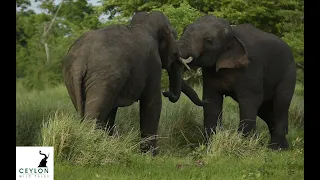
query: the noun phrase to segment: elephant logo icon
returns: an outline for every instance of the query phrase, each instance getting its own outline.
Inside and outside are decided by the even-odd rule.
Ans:
[[[37,167],[47,167],[47,166],[46,163],[47,165],[47,160],[49,156],[49,153],[48,156],[45,154],[40,152],[42,151],[40,149],[39,153],[40,155],[44,155],[44,157],[40,162],[39,166]]]

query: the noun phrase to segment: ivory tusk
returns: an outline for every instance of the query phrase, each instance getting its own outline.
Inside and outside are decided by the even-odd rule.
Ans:
[[[189,63],[192,61],[193,61],[193,57],[190,56],[189,58],[185,59],[184,59],[180,57],[181,59],[182,60],[186,63],[188,64]]]
[[[190,72],[191,70],[189,66],[188,66],[186,62],[184,62],[183,58],[179,58],[179,60],[182,64],[182,65],[188,69]],[[191,61],[190,60],[190,62],[191,62]]]

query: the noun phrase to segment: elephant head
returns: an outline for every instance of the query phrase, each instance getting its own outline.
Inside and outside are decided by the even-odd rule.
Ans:
[[[136,24],[146,24],[152,27],[157,33],[158,40],[159,44],[158,49],[162,64],[162,68],[167,70],[169,76],[170,90],[174,95],[176,97],[174,101],[177,101],[179,98],[181,93],[181,89],[183,66],[190,70],[189,66],[180,58],[181,55],[179,51],[179,47],[176,40],[177,36],[177,32],[171,27],[169,19],[161,12],[157,11],[154,11],[149,13],[145,12],[139,12],[134,15],[131,20],[130,25],[132,26]]]
[[[212,15],[208,15],[201,17],[196,21],[185,28],[183,33],[178,43],[180,48],[181,56],[184,62],[193,65],[206,68],[207,67],[215,67],[217,71],[223,68],[236,68],[245,67],[248,65],[249,61],[246,48],[244,44],[234,33],[228,21],[224,19],[216,17]]]

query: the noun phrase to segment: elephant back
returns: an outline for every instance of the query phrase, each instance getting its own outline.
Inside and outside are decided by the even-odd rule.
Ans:
[[[233,31],[234,35],[242,41],[247,51],[248,55],[252,60],[257,60],[262,58],[260,57],[270,57],[270,55],[274,54],[275,56],[280,54],[283,52],[284,48],[287,48],[287,44],[278,37],[276,35],[269,33],[263,31],[255,27],[251,24],[243,24],[233,27]]]

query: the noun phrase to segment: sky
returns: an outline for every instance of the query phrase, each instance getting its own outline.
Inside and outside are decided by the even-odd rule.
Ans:
[[[33,1],[35,0],[31,0],[31,5],[30,9],[34,10],[36,13],[39,13],[44,12],[39,8],[38,7],[40,3],[38,2]],[[92,4],[93,5],[97,5],[101,3],[97,2],[100,0],[87,0],[87,2]],[[55,3],[58,4],[62,1],[60,0],[55,0]]]
[[[41,4],[38,2],[33,1],[35,0],[31,0],[31,7],[27,9],[35,10],[33,11],[36,13],[41,13],[45,11],[43,10],[41,10],[38,6]],[[87,0],[87,2],[95,6],[100,4],[102,3],[97,2],[100,0]],[[103,22],[107,21],[108,19],[107,20],[108,16],[103,14],[99,17],[99,19],[102,23]],[[55,3],[58,4],[62,1],[60,0],[55,0]]]

